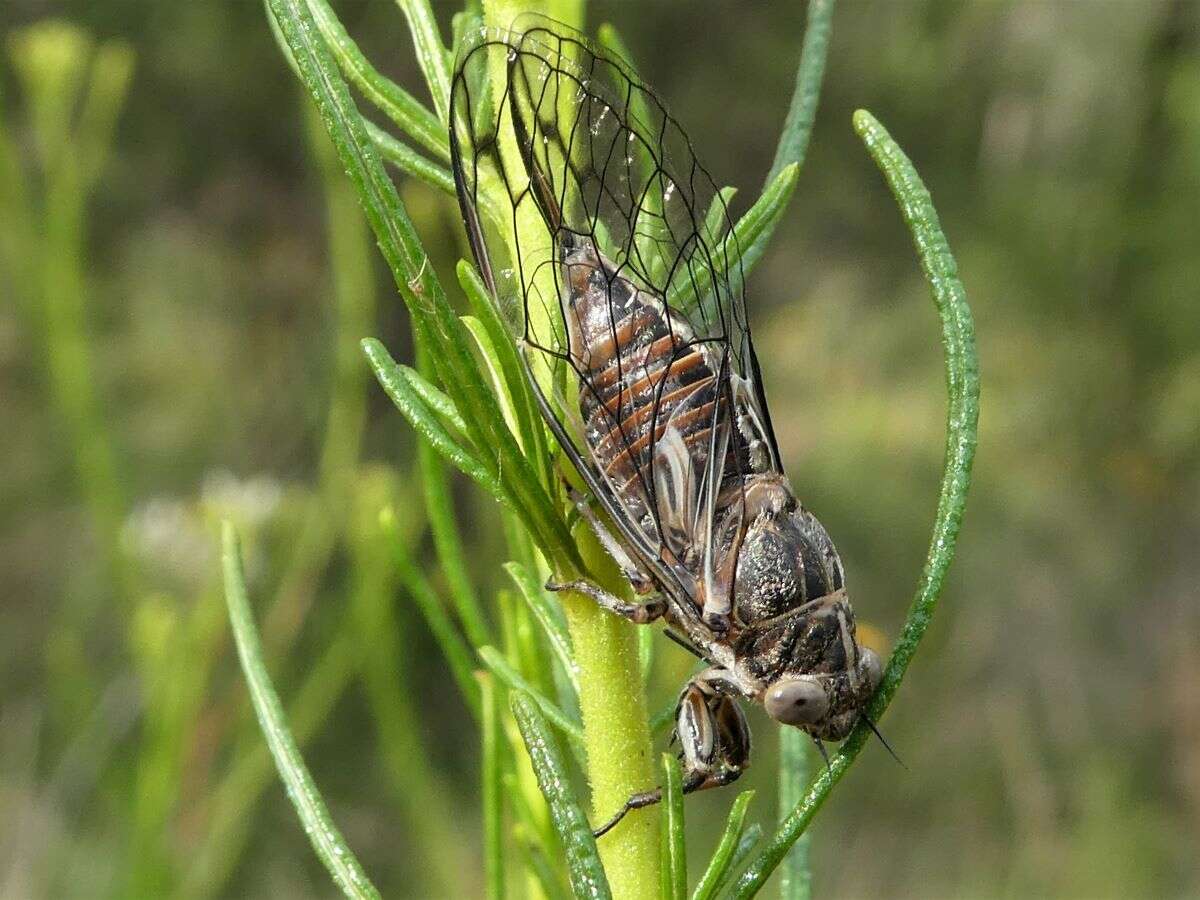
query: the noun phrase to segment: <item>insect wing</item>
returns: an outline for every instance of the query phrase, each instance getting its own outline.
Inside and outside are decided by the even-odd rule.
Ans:
[[[460,203],[477,265],[520,342],[548,424],[635,551],[662,580],[672,580],[687,595],[716,590],[719,562],[714,555],[720,498],[745,473],[780,469],[746,317],[739,249],[722,193],[697,160],[690,140],[658,98],[621,61],[610,58],[565,26],[526,16],[512,32],[481,28],[461,49],[455,71],[451,110],[451,150]]]

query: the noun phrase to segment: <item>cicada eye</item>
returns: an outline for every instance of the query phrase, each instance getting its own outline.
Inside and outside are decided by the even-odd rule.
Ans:
[[[768,689],[764,698],[764,706],[769,716],[782,723],[796,726],[811,725],[822,720],[828,712],[829,701],[825,691],[814,678],[800,678],[775,683]]]

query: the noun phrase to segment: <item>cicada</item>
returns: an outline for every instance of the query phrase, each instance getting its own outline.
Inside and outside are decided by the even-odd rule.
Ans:
[[[689,136],[627,64],[558,23],[526,16],[510,30],[480,29],[459,50],[452,85],[450,142],[457,193],[474,259],[489,291],[509,321],[542,416],[586,489],[572,492],[573,501],[628,578],[638,601],[630,602],[585,579],[546,587],[578,592],[637,624],[665,620],[667,634],[708,664],[681,690],[675,722],[687,793],[731,783],[750,763],[750,734],[739,700],[758,703],[778,722],[803,729],[819,743],[847,736],[881,680],[880,658],[858,641],[839,554],[822,524],[799,502],[783,470],[746,314],[742,252],[723,193],[697,159]],[[658,789],[633,796],[598,833],[604,833],[627,811],[658,801]]]

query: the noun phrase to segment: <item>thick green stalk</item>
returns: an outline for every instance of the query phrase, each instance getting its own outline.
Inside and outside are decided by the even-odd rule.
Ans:
[[[657,784],[645,696],[640,675],[636,627],[599,608],[592,599],[573,594],[563,594],[563,603],[578,669],[580,710],[583,723],[593,822],[606,821],[631,795]],[[632,813],[599,842],[599,850],[615,896],[623,898],[648,898],[657,896],[660,864],[659,817],[653,810]],[[584,528],[575,531],[582,539],[584,557],[593,572],[602,573],[601,584],[621,592],[621,575]]]

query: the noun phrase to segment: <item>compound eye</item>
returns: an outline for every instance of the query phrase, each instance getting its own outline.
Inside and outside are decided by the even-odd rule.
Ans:
[[[802,678],[775,683],[768,689],[764,698],[764,707],[771,717],[782,723],[797,726],[811,725],[821,721],[827,715],[829,704],[828,697],[819,683],[813,678]]]

